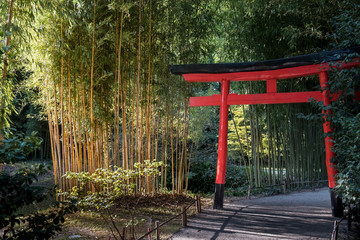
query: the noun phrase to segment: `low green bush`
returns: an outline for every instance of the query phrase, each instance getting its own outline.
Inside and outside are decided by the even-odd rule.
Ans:
[[[198,162],[194,162],[191,167],[189,175],[189,190],[195,193],[201,192],[202,193],[212,193],[214,192],[216,173],[216,162],[208,161],[200,161]],[[227,170],[225,182],[225,189],[234,189],[248,186],[248,181],[245,167],[233,164],[227,164]]]
[[[48,239],[61,230],[61,224],[65,221],[64,216],[69,213],[74,211],[75,207],[70,203],[63,203],[60,208],[59,204],[52,209],[41,213],[35,212],[26,216],[18,212],[18,210],[35,202],[40,202],[51,195],[55,195],[55,186],[51,189],[33,185],[33,183],[38,181],[39,175],[46,173],[45,166],[41,164],[35,167],[25,167],[12,174],[8,173],[4,171],[0,173],[0,229],[3,230],[0,236],[0,239],[38,239],[36,240]]]

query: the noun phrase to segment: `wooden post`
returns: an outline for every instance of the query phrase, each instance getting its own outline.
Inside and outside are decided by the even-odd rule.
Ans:
[[[200,213],[199,206],[199,195],[196,195],[195,200],[196,212],[199,213]]]
[[[187,222],[186,209],[183,205],[181,208],[182,218],[182,223],[183,227],[186,227],[187,226]]]
[[[201,213],[201,199],[200,195],[197,195],[196,198],[196,203],[197,213]]]
[[[156,235],[156,240],[160,240],[159,227],[159,221],[155,221]]]
[[[251,199],[251,195],[250,197],[251,193],[251,186],[249,184],[248,189],[248,199]]]
[[[287,182],[285,178],[284,180],[284,184],[283,191],[285,195],[287,188],[286,184],[287,186]]]
[[[315,191],[315,180],[313,178],[312,183],[312,191]]]
[[[202,210],[201,201],[201,197],[199,195],[199,211],[201,214]]]
[[[334,222],[334,228],[331,236],[331,240],[337,240],[338,236],[338,227],[339,223],[336,219]]]
[[[352,214],[350,204],[348,207],[347,225],[348,231],[352,230],[351,229],[352,223]]]

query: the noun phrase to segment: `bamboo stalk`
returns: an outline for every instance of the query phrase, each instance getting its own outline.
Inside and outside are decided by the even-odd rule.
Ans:
[[[138,31],[138,41],[137,62],[137,68],[136,89],[136,150],[135,154],[136,154],[135,158],[136,158],[138,163],[142,163],[141,154],[142,145],[141,142],[141,134],[140,130],[141,126],[140,119],[140,105],[139,101],[140,97],[140,84],[141,64],[141,9],[141,0],[139,0],[139,6],[138,10],[139,14]],[[141,177],[139,177],[138,181],[139,187],[138,185],[139,189],[140,190],[142,186],[141,181],[142,183]]]
[[[172,101],[171,107],[172,111],[171,112],[170,127],[170,136],[171,154],[171,162],[172,180],[172,193],[174,196],[175,192],[175,180],[174,163],[174,151],[173,134],[173,103]]]
[[[69,137],[69,145],[70,149],[69,150],[69,154],[71,161],[71,167],[69,170],[74,172],[75,170],[76,163],[74,147],[73,146],[73,134],[72,125],[73,125],[71,113],[72,110],[71,105],[71,80],[70,61],[70,55],[68,55],[67,67],[68,69],[68,121],[69,127],[68,125]],[[72,181],[72,184],[76,183],[74,182],[76,181]]]
[[[146,120],[146,155],[145,159],[152,161],[151,156],[151,123],[150,125],[151,119],[151,98],[150,94],[151,82],[152,69],[151,71],[151,42],[152,34],[151,30],[152,26],[152,1],[150,0],[149,3],[149,27],[148,48],[149,52],[148,65],[148,72],[147,91],[147,95],[146,93],[147,99],[147,104],[145,122]],[[150,193],[151,189],[151,176],[147,176],[147,193]]]
[[[83,171],[89,171],[88,164],[89,164],[89,160],[87,152],[88,148],[88,140],[87,131],[85,123],[83,123],[82,126],[84,128],[84,132],[86,133],[82,133],[82,138],[84,139],[83,154],[83,160],[84,162]],[[80,77],[81,81],[82,99],[82,119],[87,119],[86,105],[85,94],[85,88],[83,72],[83,66],[81,63],[80,68]]]
[[[91,161],[90,173],[95,172],[96,165],[96,161],[94,158],[95,154],[94,149],[94,141],[95,135],[94,137],[94,132],[96,129],[93,110],[93,106],[94,98],[93,94],[94,86],[94,74],[95,54],[95,41],[96,21],[96,0],[93,1],[94,4],[93,11],[93,25],[91,54],[91,58],[90,77],[90,83],[91,81],[90,88],[90,119],[91,123],[90,140],[90,151],[89,153],[91,157],[90,159]]]
[[[118,59],[115,59],[114,80],[117,84],[117,90],[115,91],[114,110],[114,121],[113,125],[114,131],[113,152],[112,159],[113,164],[118,166],[120,164],[119,160],[119,141],[120,137],[119,124],[120,99],[120,88],[119,77],[120,67],[118,63],[119,62],[119,58],[121,54],[121,50],[119,48],[119,20],[118,13],[116,13],[116,25],[115,30],[116,28],[115,39],[115,55]]]
[[[121,53],[122,49],[123,29],[123,24],[124,14],[122,10],[120,18],[120,32],[118,48],[118,86],[122,84],[121,104],[122,102],[122,127],[123,155],[123,168],[125,169],[129,169],[128,162],[128,152],[127,139],[126,118],[126,96],[127,98],[126,90],[127,86],[126,81],[123,81],[121,73]],[[117,132],[117,138],[120,138],[120,134],[121,133]],[[118,95],[120,95],[120,88],[118,88]],[[119,110],[120,106],[119,104],[118,108]],[[124,1],[121,2],[124,4]]]
[[[54,129],[55,125],[52,122],[52,118],[53,118],[52,114],[50,110],[50,97],[48,93],[46,100],[47,102],[47,110],[48,120],[50,139],[51,148],[51,152],[53,163],[54,174],[55,180],[55,185],[59,184],[58,183],[58,169],[57,165],[58,163],[58,159],[55,153],[55,149],[56,147],[54,144]],[[45,76],[45,85],[48,86],[48,80]]]

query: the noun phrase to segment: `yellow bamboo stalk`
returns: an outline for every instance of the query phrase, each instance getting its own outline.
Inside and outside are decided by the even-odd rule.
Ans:
[[[58,183],[58,166],[57,168],[58,159],[55,153],[54,136],[54,124],[52,123],[52,119],[53,117],[50,108],[51,104],[50,103],[50,94],[47,94],[47,99],[46,97],[47,104],[47,108],[48,121],[50,138],[51,150],[52,157],[53,163],[54,175],[55,181],[55,185],[59,184]],[[45,79],[46,87],[48,87],[48,80],[46,76]],[[47,91],[50,93],[50,90]]]
[[[173,112],[173,101],[172,103],[172,107],[170,123],[170,136],[171,154],[171,159],[172,177],[172,193],[174,196],[175,192],[175,180],[174,163],[174,151],[173,134],[173,117],[174,119]]]
[[[139,100],[140,96],[140,84],[141,64],[141,0],[139,0],[139,9],[138,7],[139,13],[138,34],[138,43],[137,64],[137,71],[136,92],[136,158],[138,162],[138,163],[142,163],[141,154],[141,150],[142,148],[140,132],[141,127],[140,118],[140,105]],[[138,184],[139,189],[140,191],[142,186],[141,181],[141,177],[139,177]]]
[[[115,82],[117,82],[117,88],[114,101],[114,124],[113,122],[114,135],[113,148],[112,161],[114,165],[119,165],[119,137],[120,133],[119,128],[119,112],[120,108],[119,104],[120,100],[120,87],[118,79],[119,70],[118,59],[115,59],[114,78]],[[118,42],[119,34],[119,18],[117,12],[116,14],[116,23],[115,30],[116,28],[115,39],[115,56],[119,57],[119,46]]]
[[[66,142],[65,122],[64,115],[64,99],[63,101],[64,96],[63,92],[64,86],[64,63],[63,52],[61,48],[61,63],[60,90],[60,116],[62,136],[62,158],[61,160],[63,168],[63,173],[64,175],[67,170],[68,172],[67,158],[66,160],[67,155]],[[67,191],[68,181],[69,180],[64,180],[62,188],[62,190]],[[62,42],[64,38],[63,33],[63,24],[61,20],[61,40]]]
[[[95,120],[94,122],[93,103],[93,98],[94,78],[94,74],[95,54],[95,41],[96,21],[96,0],[94,0],[93,15],[93,23],[92,44],[92,53],[91,57],[90,78],[90,82],[91,80],[90,89],[90,118],[91,122],[90,141],[90,146],[91,162],[91,167],[90,172],[94,172],[95,170],[95,165],[96,165],[94,157],[96,157],[94,154],[94,131],[96,131]],[[94,189],[95,188],[91,189],[94,190]]]
[[[133,107],[132,105],[131,123],[131,131],[130,148],[130,166],[132,170],[135,162],[136,158],[134,158],[135,152],[134,152],[135,130],[135,123],[134,119],[136,106],[134,103],[135,103],[135,92],[136,84],[133,84],[132,93],[132,101]],[[130,82],[129,80],[129,84],[130,86]]]
[[[118,48],[118,71],[117,75],[118,79],[118,93],[117,91],[118,96],[121,96],[122,112],[122,152],[123,150],[122,157],[123,169],[129,169],[128,163],[127,148],[127,141],[126,120],[126,81],[124,85],[121,72],[121,52],[122,48],[123,30],[123,23],[124,13],[122,10],[121,14],[120,19],[120,32]],[[119,128],[118,129],[117,135],[117,139],[121,138],[120,137]],[[120,102],[118,102],[117,110],[118,109],[120,109]],[[120,95],[120,89],[121,85],[123,90],[122,90]],[[124,3],[124,1],[121,2]]]
[[[82,159],[81,152],[81,140],[80,140],[78,135],[77,134],[79,127],[79,121],[78,119],[80,115],[79,112],[81,112],[81,108],[79,104],[80,102],[80,95],[76,90],[76,102],[74,102],[74,111],[75,117],[76,115],[75,121],[73,124],[74,142],[75,153],[76,159],[76,172],[81,172]]]
[[[55,125],[54,130],[54,139],[56,146],[55,144],[57,151],[57,159],[58,169],[59,169],[57,178],[60,179],[59,184],[59,188],[62,189],[65,187],[65,182],[63,178],[61,177],[64,173],[61,148],[60,144],[59,127],[58,120],[59,122],[57,104],[57,90],[55,81],[53,81],[53,86],[54,104],[55,108],[54,117],[55,117],[54,122]]]
[[[148,66],[148,72],[147,91],[147,95],[146,93],[147,99],[147,105],[145,117],[146,125],[146,159],[151,161],[151,123],[150,125],[151,119],[151,98],[150,94],[151,82],[151,38],[152,19],[152,1],[150,0],[149,13],[149,28],[148,47],[149,51]],[[151,176],[147,176],[146,182],[147,188],[147,193],[150,193],[151,189]]]
[[[89,171],[88,165],[90,160],[88,157],[87,150],[89,149],[88,145],[88,141],[89,139],[87,133],[87,131],[86,126],[83,120],[82,128],[86,131],[83,131],[86,133],[82,133],[82,138],[84,139],[83,154],[83,160],[84,162],[83,171]],[[86,103],[85,96],[85,88],[83,72],[83,66],[81,63],[80,68],[80,77],[82,85],[81,87],[82,93],[82,119],[87,119]]]
[[[69,127],[68,125],[69,137],[69,154],[71,161],[68,162],[72,164],[71,165],[70,171],[74,172],[75,170],[76,163],[75,160],[75,153],[73,145],[73,131],[72,127],[73,123],[71,114],[72,110],[71,104],[72,100],[71,95],[71,79],[70,60],[70,55],[68,55],[67,67],[68,73],[68,121]],[[72,181],[72,184],[76,183],[74,182],[76,181]]]

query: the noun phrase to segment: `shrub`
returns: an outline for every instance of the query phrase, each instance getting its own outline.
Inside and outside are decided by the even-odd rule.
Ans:
[[[60,207],[50,210],[44,213],[36,213],[25,216],[16,212],[21,208],[36,202],[40,202],[49,196],[55,194],[55,187],[49,190],[44,188],[45,187],[32,186],[32,183],[38,181],[38,176],[44,173],[45,169],[43,165],[39,165],[36,167],[29,168],[29,167],[21,169],[12,175],[5,172],[0,172],[0,229],[4,230],[1,239],[48,239],[61,229],[61,225],[64,221],[65,214],[72,212],[76,208],[71,204],[64,204]]]
[[[189,174],[189,190],[195,193],[200,192],[206,193],[210,193],[214,192],[216,173],[216,162],[208,161],[200,161],[192,164],[190,173]],[[227,189],[231,188],[234,189],[249,185],[248,184],[248,181],[245,167],[233,164],[227,164],[227,170],[225,182],[225,188]]]
[[[134,169],[124,170],[122,168],[115,166],[114,170],[99,168],[94,173],[84,172],[79,173],[69,172],[65,174],[65,178],[77,180],[80,185],[73,187],[71,191],[62,193],[65,196],[76,203],[76,206],[83,210],[98,214],[108,226],[112,233],[115,239],[125,239],[124,233],[119,230],[115,222],[116,216],[112,211],[116,201],[126,194],[131,194],[135,193],[136,187],[136,180],[140,177],[150,178],[159,177],[159,168],[164,163],[153,161],[145,160],[144,164],[134,163]],[[134,225],[136,225],[138,221],[134,217],[132,212],[130,211],[130,220],[126,227],[130,227],[130,229],[134,234]],[[131,210],[129,205],[128,209]]]

